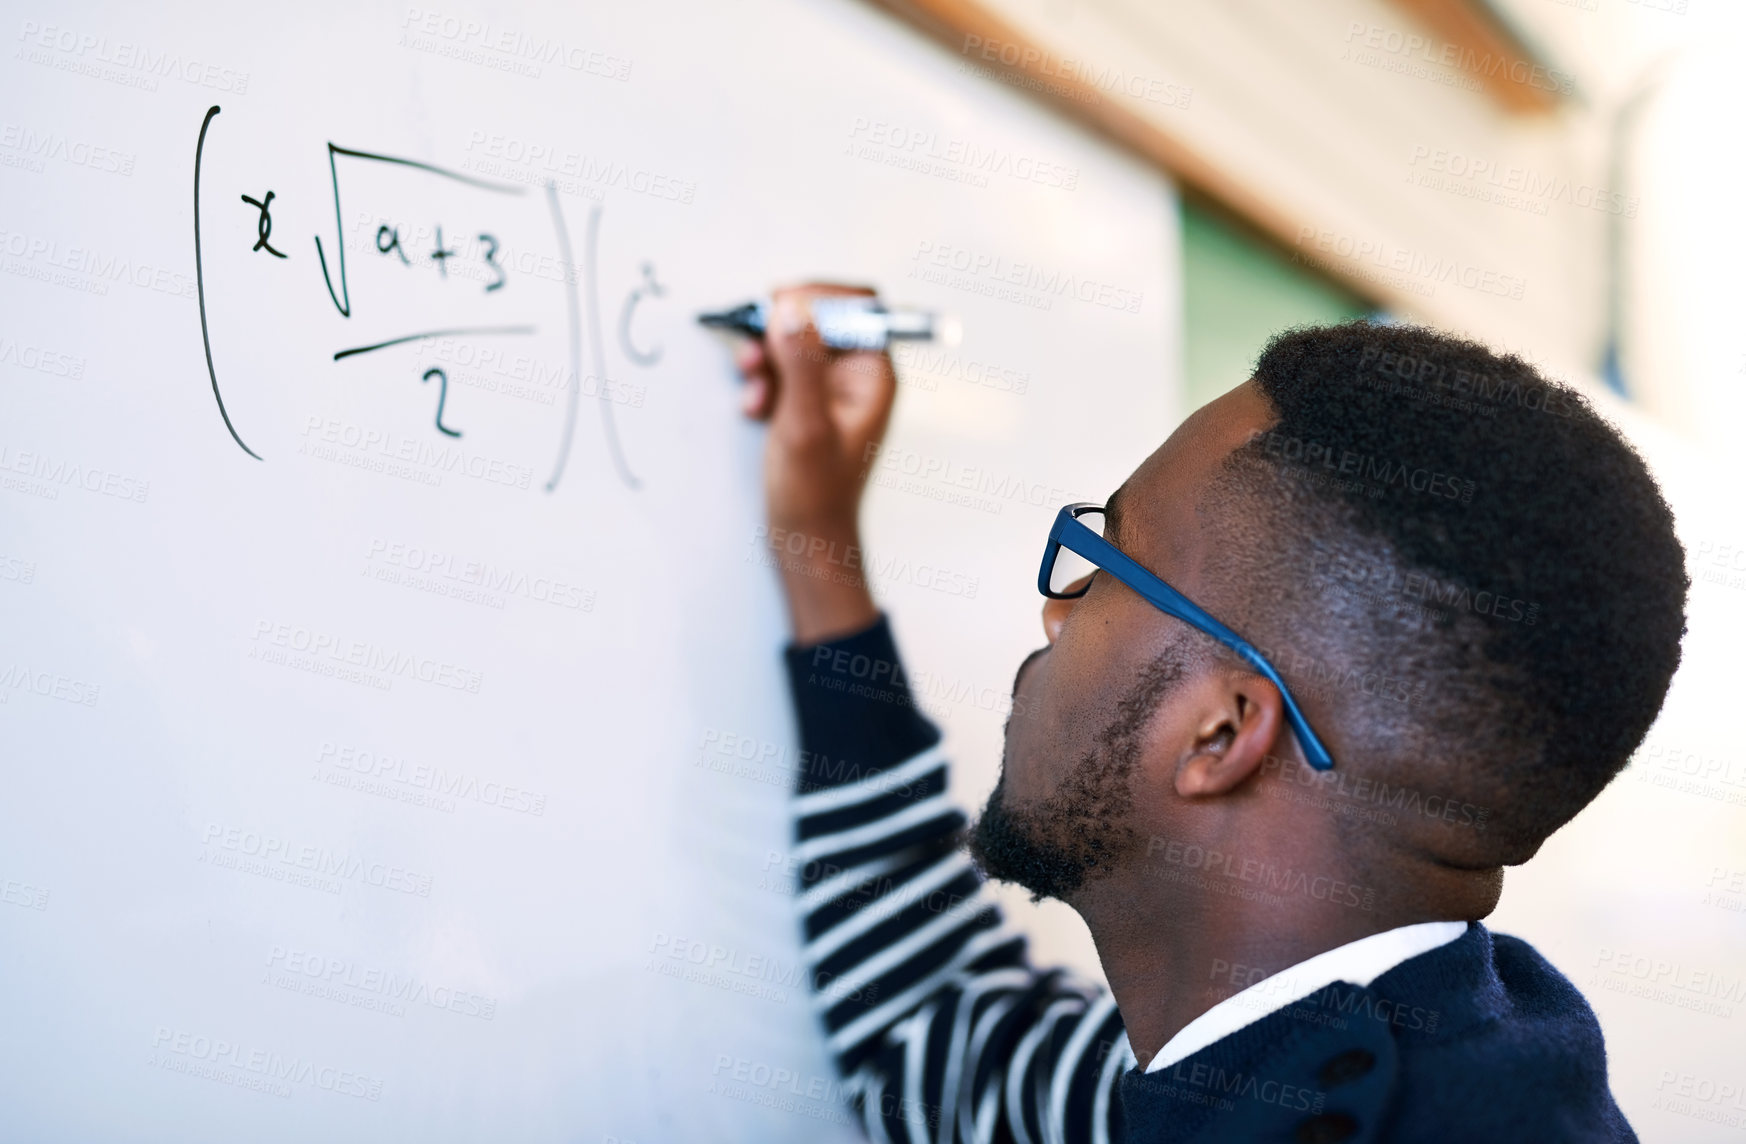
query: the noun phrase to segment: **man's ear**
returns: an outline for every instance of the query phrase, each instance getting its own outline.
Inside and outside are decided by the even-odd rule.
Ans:
[[[1251,673],[1234,671],[1209,675],[1192,743],[1176,770],[1175,785],[1177,793],[1186,798],[1218,796],[1232,791],[1253,775],[1268,758],[1287,746],[1279,741],[1286,728],[1279,689],[1264,677]]]

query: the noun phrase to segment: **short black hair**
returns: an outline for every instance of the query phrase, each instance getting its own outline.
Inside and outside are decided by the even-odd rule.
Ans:
[[[1245,637],[1281,658],[1288,685],[1324,695],[1317,705],[1338,713],[1339,726],[1325,729],[1338,768],[1470,799],[1490,810],[1490,831],[1464,848],[1464,856],[1482,863],[1522,862],[1621,771],[1652,725],[1680,659],[1689,581],[1670,510],[1642,458],[1575,388],[1545,377],[1524,360],[1428,328],[1364,321],[1285,331],[1266,344],[1252,376],[1279,419],[1229,457],[1211,495],[1244,497],[1247,514],[1216,513],[1215,527],[1247,533],[1227,548],[1214,545],[1214,588]]]

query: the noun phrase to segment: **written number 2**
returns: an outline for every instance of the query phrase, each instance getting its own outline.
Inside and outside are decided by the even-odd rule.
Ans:
[[[448,380],[444,371],[440,368],[433,367],[424,373],[422,380],[427,382],[434,376],[438,378],[440,383],[439,396],[435,420],[435,424],[439,431],[449,436],[458,438],[462,435],[459,430],[451,429],[444,425],[443,420],[444,407],[446,403]]]

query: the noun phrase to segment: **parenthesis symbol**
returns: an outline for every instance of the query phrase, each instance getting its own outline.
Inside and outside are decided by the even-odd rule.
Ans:
[[[622,350],[632,361],[642,366],[654,366],[662,355],[662,348],[658,343],[646,352],[638,349],[631,334],[631,326],[636,308],[645,296],[662,297],[666,291],[657,281],[652,264],[645,262],[642,267],[645,283],[633,290],[627,298],[621,312],[619,331]]]
[[[212,390],[224,423],[234,442],[246,453],[257,460],[263,459],[242,441],[230,419],[221,395],[211,352],[209,326],[204,294],[204,272],[200,223],[200,192],[203,151],[210,122],[220,111],[219,105],[213,105],[206,112],[198,135],[194,164],[193,213],[197,293],[204,352]]]

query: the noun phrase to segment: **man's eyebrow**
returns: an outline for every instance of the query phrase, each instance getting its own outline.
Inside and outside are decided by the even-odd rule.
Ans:
[[[1120,500],[1126,487],[1125,483],[1111,495],[1105,506],[1105,528],[1104,533],[1105,539],[1113,544],[1117,543],[1120,533]]]

